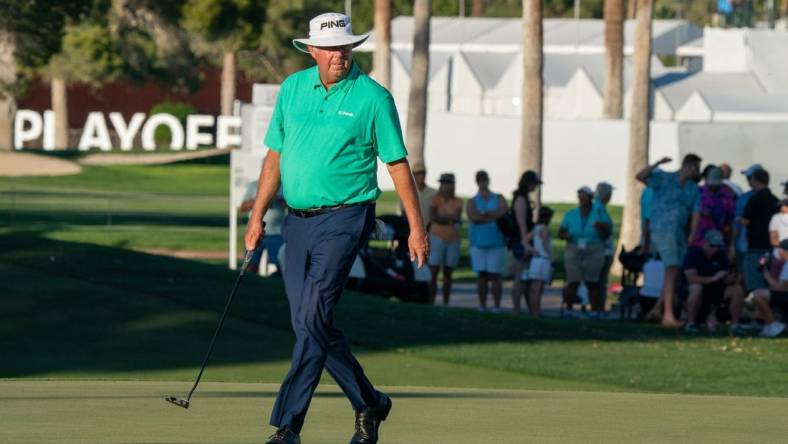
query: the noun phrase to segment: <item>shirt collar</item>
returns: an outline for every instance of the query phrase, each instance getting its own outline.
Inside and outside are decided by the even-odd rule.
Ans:
[[[361,71],[358,67],[357,63],[353,61],[346,77],[334,85],[328,92],[330,92],[336,89],[342,90],[347,88],[350,85],[361,75]],[[317,65],[315,65],[312,70],[312,74],[311,75],[313,88],[324,87],[319,76],[319,71]]]

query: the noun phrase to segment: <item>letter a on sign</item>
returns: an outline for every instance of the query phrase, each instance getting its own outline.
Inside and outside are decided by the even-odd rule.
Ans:
[[[78,147],[82,151],[86,151],[93,147],[97,147],[104,151],[111,151],[111,142],[106,122],[104,116],[101,112],[91,112],[88,115]]]

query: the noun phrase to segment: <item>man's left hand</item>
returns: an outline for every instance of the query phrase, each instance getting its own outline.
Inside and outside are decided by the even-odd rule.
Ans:
[[[409,236],[408,243],[409,252],[411,261],[417,262],[417,265],[419,269],[426,263],[429,256],[430,245],[429,244],[429,238],[423,229],[418,229],[414,230],[412,228]]]

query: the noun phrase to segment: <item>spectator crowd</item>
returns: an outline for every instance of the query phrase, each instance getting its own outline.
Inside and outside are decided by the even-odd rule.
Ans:
[[[786,329],[778,317],[788,306],[788,182],[783,183],[782,201],[770,191],[770,174],[758,163],[741,172],[749,186],[744,190],[730,179],[734,171],[728,164],[703,166],[701,157],[688,153],[677,171],[667,171],[662,167],[672,159],[665,158],[639,172],[636,177],[645,187],[641,196],[641,242],[633,253],[639,258],[637,270],[643,277],[637,288],[637,301],[643,318],[692,333],[705,326],[713,331],[724,319],[733,335],[741,335],[749,328],[760,328],[762,336],[778,336]],[[523,173],[510,199],[491,190],[489,174],[481,169],[474,177],[479,191],[465,203],[455,195],[455,174],[441,173],[437,191],[425,185],[426,169],[418,162],[413,168],[432,245],[429,264],[432,273],[431,294],[434,303],[441,283],[442,304],[449,304],[454,270],[459,264],[463,215],[466,219],[471,267],[474,271],[480,310],[500,311],[502,295],[502,276],[509,261],[513,273],[512,302],[514,313],[521,313],[524,301],[529,314],[539,318],[544,287],[551,282],[555,263],[550,226],[554,211],[544,205],[535,210],[533,194],[543,182],[533,170]],[[616,249],[612,220],[607,207],[615,188],[603,181],[594,188],[582,186],[577,189],[577,206],[565,212],[558,226],[557,237],[564,242],[563,263],[565,275],[561,316],[572,319],[580,292],[587,296],[589,319],[605,317],[608,280]],[[753,307],[749,315],[743,315],[745,305]]]
[[[664,158],[639,172],[636,177],[645,186],[640,198],[641,238],[636,250],[619,254],[624,272],[643,277],[633,286],[636,298],[621,299],[620,304],[636,301],[641,318],[695,334],[704,326],[713,331],[721,321],[728,323],[731,334],[740,335],[758,327],[762,336],[775,337],[786,331],[781,315],[788,312],[788,182],[784,182],[781,200],[770,191],[770,173],[757,163],[740,172],[749,184],[745,190],[731,180],[733,172],[729,164],[702,166],[702,158],[688,153],[677,171],[667,171],[662,167],[672,159]],[[490,175],[482,169],[474,174],[478,192],[465,202],[455,194],[456,176],[451,173],[441,173],[437,190],[427,185],[424,163],[415,162],[412,168],[431,245],[428,263],[431,276],[428,293],[432,303],[450,304],[454,273],[460,262],[465,219],[471,267],[475,275],[479,310],[500,311],[503,293],[502,277],[509,270],[513,276],[511,295],[513,311],[521,314],[524,306],[532,317],[541,317],[543,293],[551,282],[556,261],[563,261],[562,317],[572,319],[579,316],[574,310],[582,294],[581,309],[591,320],[606,317],[608,277],[615,258],[616,244],[613,222],[607,208],[615,188],[607,182],[599,182],[594,189],[584,185],[577,188],[577,205],[564,213],[555,234],[563,243],[563,256],[555,255],[550,226],[555,212],[547,206],[535,206],[534,192],[544,183],[535,171],[523,172],[510,198],[492,191]],[[265,217],[267,234],[253,258],[251,268],[257,268],[264,251],[269,264],[278,266],[283,240],[279,231],[287,208],[280,190]],[[244,212],[251,208],[258,182],[250,183],[240,208]]]

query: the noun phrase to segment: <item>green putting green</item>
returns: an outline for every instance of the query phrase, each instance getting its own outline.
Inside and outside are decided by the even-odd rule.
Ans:
[[[426,442],[432,444],[558,442],[616,443],[679,442],[784,442],[788,436],[788,425],[783,419],[788,399],[768,398],[554,391],[492,390],[409,387],[385,387],[394,400],[394,409],[382,428],[382,443],[409,443]],[[0,381],[0,417],[4,418],[0,432],[0,442],[118,443],[260,443],[272,430],[267,424],[277,384],[208,383],[198,389],[188,411],[166,403],[162,397],[172,393],[182,396],[189,388],[188,382],[94,381],[7,381]],[[334,444],[347,442],[352,433],[353,415],[343,394],[334,385],[322,385],[313,401],[301,439],[308,444]]]

